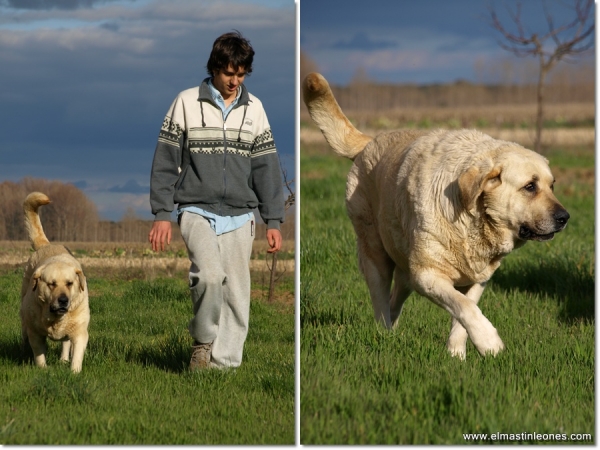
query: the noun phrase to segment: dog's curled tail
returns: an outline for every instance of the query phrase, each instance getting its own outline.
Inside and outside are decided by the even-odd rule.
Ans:
[[[23,207],[25,215],[25,226],[27,230],[29,238],[35,251],[42,247],[49,244],[49,241],[46,236],[42,227],[38,212],[39,206],[50,204],[50,199],[45,194],[38,192],[31,192],[26,198],[23,204]]]
[[[334,97],[327,80],[321,75],[317,73],[309,73],[303,81],[303,99],[308,108],[312,120],[317,124],[328,143],[336,153],[352,160],[363,150],[365,145],[373,139],[362,133],[353,126],[342,111]]]

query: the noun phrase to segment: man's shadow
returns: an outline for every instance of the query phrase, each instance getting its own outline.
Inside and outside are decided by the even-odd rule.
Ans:
[[[149,344],[144,346],[138,351],[131,355],[130,360],[145,366],[151,366],[172,373],[181,373],[187,370],[191,354],[191,346],[186,347],[174,345],[168,345],[167,349],[165,347]]]

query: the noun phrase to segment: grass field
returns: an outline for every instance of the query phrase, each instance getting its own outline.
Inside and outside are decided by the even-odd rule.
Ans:
[[[215,370],[193,373],[187,371],[191,350],[191,338],[186,330],[192,309],[184,271],[171,277],[140,278],[139,270],[114,270],[94,266],[87,271],[91,312],[90,339],[81,374],[72,375],[67,365],[59,363],[59,343],[50,342],[47,370],[38,369],[20,354],[19,296],[22,268],[0,270],[0,306],[4,312],[0,328],[0,444],[145,444],[293,444],[295,440],[294,399],[294,304],[289,300],[293,291],[293,273],[280,278],[277,285],[277,302],[267,303],[261,274],[254,275],[249,333],[242,366],[235,370]]]
[[[300,371],[300,444],[399,444],[532,443],[592,443],[595,438],[594,389],[595,342],[594,337],[594,148],[554,149],[547,154],[557,179],[556,194],[571,214],[569,226],[548,243],[530,243],[508,256],[493,277],[480,302],[481,309],[499,331],[507,349],[497,357],[481,357],[469,341],[466,362],[451,358],[444,347],[451,324],[447,313],[414,292],[404,306],[398,329],[388,332],[375,324],[367,288],[357,268],[355,237],[344,206],[345,179],[352,162],[335,156],[322,145],[301,145],[300,289],[301,336]],[[493,432],[506,434],[491,442]],[[560,441],[552,440],[549,434],[559,434]],[[468,441],[466,433],[480,434]]]

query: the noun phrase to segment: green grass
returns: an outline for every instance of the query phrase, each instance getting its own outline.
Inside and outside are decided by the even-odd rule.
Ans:
[[[252,299],[250,326],[242,366],[234,370],[214,370],[191,374],[186,368],[191,354],[191,338],[186,330],[192,309],[185,277],[148,281],[88,276],[91,314],[90,338],[81,374],[73,375],[66,364],[61,364],[59,343],[49,342],[48,369],[40,369],[20,354],[19,294],[22,270],[0,275],[0,303],[4,319],[0,325],[0,444],[145,444],[291,444],[295,443],[294,424],[294,317],[292,306]],[[292,289],[293,281],[281,281],[280,289]]]
[[[375,324],[367,287],[357,268],[355,238],[344,204],[345,178],[351,163],[341,158],[304,147],[301,159],[301,267],[300,444],[466,444],[463,433],[560,433],[569,436],[573,433],[594,433],[594,353],[594,195],[580,196],[572,187],[557,185],[557,195],[571,214],[570,225],[551,242],[529,243],[506,258],[485,291],[480,302],[482,311],[496,327],[507,348],[497,357],[481,358],[469,340],[466,362],[449,357],[444,345],[450,329],[450,315],[425,298],[413,293],[406,302],[398,328],[388,331]],[[574,160],[557,152],[554,159],[566,161],[571,168]],[[529,436],[523,442],[541,443]]]
[[[572,147],[567,150],[563,148],[551,148],[545,156],[549,159],[552,168],[594,168],[595,162],[595,153],[586,147]]]

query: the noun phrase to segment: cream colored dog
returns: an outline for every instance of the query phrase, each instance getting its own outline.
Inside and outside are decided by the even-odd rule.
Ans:
[[[50,203],[49,197],[41,193],[35,192],[28,195],[24,203],[25,223],[35,253],[30,258],[26,267],[21,290],[22,301],[20,312],[22,327],[23,346],[25,350],[28,341],[33,351],[35,364],[39,367],[46,367],[47,337],[53,340],[62,341],[61,360],[68,361],[72,357],[71,366],[72,372],[81,372],[84,353],[88,342],[88,326],[90,317],[86,279],[79,263],[64,246],[50,244],[42,228],[38,213],[38,207]]]
[[[341,111],[326,80],[315,72],[305,78],[303,86],[304,100],[312,117],[335,152],[355,161],[347,178],[346,206],[357,236],[359,265],[368,285],[376,318],[388,327],[396,325],[404,302],[413,289],[452,314],[452,324],[447,346],[452,355],[465,359],[467,336],[471,339],[480,354],[496,354],[505,347],[496,330],[477,305],[486,283],[508,253],[531,240],[549,240],[566,226],[569,215],[553,194],[554,179],[545,158],[514,143],[496,140],[475,130],[400,131],[380,134],[374,140],[355,129]]]

